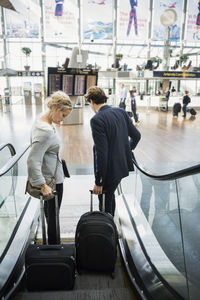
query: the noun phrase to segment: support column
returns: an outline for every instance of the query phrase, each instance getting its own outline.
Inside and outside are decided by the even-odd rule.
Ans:
[[[6,27],[5,14],[5,10],[2,6],[1,9],[1,23],[2,27],[3,43],[3,48],[4,64],[4,69],[7,68],[8,68],[8,48],[6,36]],[[8,76],[6,76],[6,88],[10,90],[10,80]],[[9,102],[8,104],[10,104]]]
[[[163,66],[163,70],[167,71],[169,70],[170,60],[170,52],[169,54],[170,46],[170,27],[168,27],[170,26],[166,27],[166,39],[164,47],[163,59],[164,57]]]
[[[115,59],[117,46],[117,1],[113,1],[114,8],[113,11],[113,63],[115,63]],[[116,78],[113,78],[113,88],[114,102],[114,106],[116,106]]]
[[[44,42],[44,13],[43,2],[44,1],[40,0],[41,14],[41,19],[40,23],[41,29],[41,44],[42,60],[42,70],[44,74],[43,77],[43,89],[44,97],[48,96],[47,95],[47,84],[46,67],[46,46]]]
[[[153,4],[153,0],[150,0],[149,5],[149,24],[148,28],[149,26],[148,31],[148,40],[147,49],[148,47],[147,54],[147,58],[148,60],[151,56],[151,44],[152,28],[152,18]]]

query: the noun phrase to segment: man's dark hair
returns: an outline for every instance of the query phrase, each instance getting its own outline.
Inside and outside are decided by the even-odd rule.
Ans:
[[[85,96],[86,101],[89,102],[92,100],[95,104],[99,104],[106,103],[108,98],[105,94],[103,90],[100,88],[96,86],[94,86],[90,87],[87,91],[87,94]]]
[[[135,90],[131,90],[129,91],[130,95],[131,95],[135,93]]]

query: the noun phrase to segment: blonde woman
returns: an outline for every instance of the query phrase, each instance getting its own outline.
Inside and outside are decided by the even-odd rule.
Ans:
[[[62,164],[59,158],[59,152],[61,141],[59,136],[56,131],[54,124],[60,124],[70,113],[72,109],[72,104],[68,95],[61,91],[57,91],[51,95],[47,102],[48,110],[36,120],[33,126],[31,134],[31,150],[27,162],[29,179],[32,186],[40,186],[43,195],[48,196],[52,194],[52,190],[46,183],[45,179],[53,177],[56,169],[56,188],[58,196],[59,208],[62,200],[64,175],[63,173]],[[48,244],[58,244],[61,242],[56,240],[55,208],[55,203],[54,198],[45,202],[45,215],[47,220],[48,230]]]

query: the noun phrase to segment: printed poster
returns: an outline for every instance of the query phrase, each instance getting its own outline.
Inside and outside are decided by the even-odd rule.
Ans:
[[[29,38],[39,38],[40,26],[40,15],[41,8],[40,10],[39,0],[19,0],[17,1],[13,1],[13,4],[16,10],[16,11],[11,10],[9,9],[5,9],[6,22],[7,26],[7,34],[8,38],[22,38],[20,39]]]
[[[183,4],[183,0],[154,0],[153,21],[153,40],[160,41],[165,41],[167,36],[167,26],[165,26],[161,23],[161,19],[163,20],[166,25],[168,21],[175,19],[175,23],[171,26],[170,27],[170,41],[173,42],[180,42],[182,17]]]
[[[113,36],[113,1],[111,0],[84,0],[83,3],[83,39],[94,41],[97,40],[112,40]]]
[[[200,42],[200,1],[196,0],[192,0],[194,1],[188,1],[188,10],[187,17],[186,34],[186,38],[187,42]]]
[[[130,40],[131,42],[137,40],[146,40],[147,38],[148,26],[148,8],[149,0],[119,0],[118,16],[117,25],[117,39],[120,40]]]
[[[45,41],[51,42],[78,42],[78,14],[79,16],[77,2],[76,0],[43,0],[44,11]]]

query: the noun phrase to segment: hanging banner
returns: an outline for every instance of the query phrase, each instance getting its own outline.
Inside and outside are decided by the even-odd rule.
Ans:
[[[16,10],[16,11],[5,9],[7,36],[9,38],[22,38],[20,39],[29,38],[39,38],[40,18],[40,11],[39,0],[20,0],[12,2],[14,6]]]
[[[186,36],[187,42],[200,42],[200,1],[194,1],[196,2],[190,1],[188,1],[188,11],[187,15]]]
[[[0,35],[2,35],[2,23],[0,21]],[[1,13],[1,9],[0,12],[0,19],[2,19]]]
[[[45,41],[50,42],[78,42],[78,8],[76,0],[43,0],[44,12],[44,18],[45,32],[44,37]]]
[[[83,39],[87,39],[91,41],[100,40],[112,40],[113,36],[113,1],[111,0],[87,0],[83,1]]]
[[[173,42],[180,42],[181,28],[183,0],[154,0],[153,19],[153,38],[151,39],[158,41],[165,41],[167,36],[167,28],[169,25],[170,29],[170,41]],[[173,24],[172,26],[168,24]]]
[[[119,3],[118,13],[117,26],[117,37],[118,41],[121,40],[129,40],[132,42],[136,40],[146,40],[147,38],[148,26],[148,5],[149,1],[147,0],[120,0]]]

